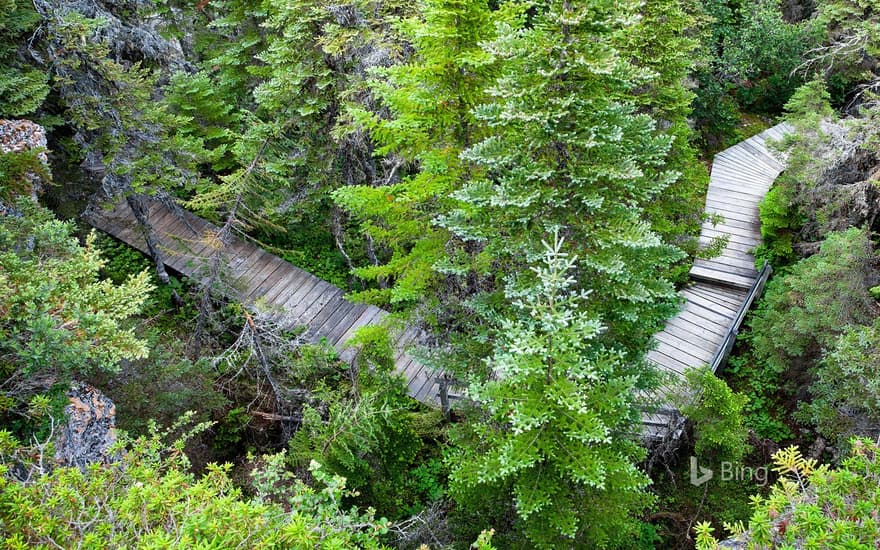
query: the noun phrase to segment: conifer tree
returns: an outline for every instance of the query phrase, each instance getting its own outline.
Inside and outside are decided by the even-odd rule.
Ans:
[[[45,72],[27,67],[16,58],[20,45],[39,23],[39,17],[30,2],[24,2],[20,0],[0,0],[0,57],[3,61],[0,65],[0,117],[28,115],[38,109],[48,93],[48,76]]]
[[[367,279],[392,279],[392,286],[386,290],[361,295],[379,302],[408,302],[425,297],[425,291],[437,277],[436,265],[446,256],[446,246],[450,237],[446,230],[433,224],[433,218],[455,205],[449,196],[477,171],[474,164],[460,158],[461,151],[485,136],[485,125],[473,116],[472,109],[486,98],[484,91],[496,72],[493,56],[480,48],[480,43],[494,37],[493,20],[500,16],[491,12],[486,0],[425,0],[420,15],[400,22],[399,31],[412,45],[414,52],[408,62],[376,70],[368,85],[389,116],[361,108],[351,109],[351,116],[356,126],[366,128],[377,145],[376,155],[392,155],[396,164],[388,179],[375,186],[365,185],[342,188],[334,194],[336,201],[362,222],[362,229],[374,240],[390,249],[390,258],[384,264],[357,269],[356,274]]]
[[[485,408],[486,417],[470,426],[471,430],[451,458],[451,487],[454,497],[466,502],[470,495],[510,490],[520,527],[538,548],[599,547],[631,538],[635,524],[632,516],[650,503],[650,495],[643,491],[650,481],[634,464],[645,452],[626,434],[636,432],[639,415],[634,399],[635,378],[629,374],[624,354],[603,345],[599,337],[606,326],[582,304],[593,297],[579,288],[574,277],[578,259],[563,252],[561,238],[546,246],[543,261],[534,269],[538,282],[523,289],[510,284],[505,295],[516,307],[511,317],[503,322],[492,355],[486,361],[495,374],[494,380],[472,384],[469,395]]]
[[[618,46],[636,65],[655,73],[651,81],[634,95],[635,102],[658,122],[665,134],[673,138],[666,164],[667,169],[679,172],[680,176],[647,208],[653,227],[666,241],[684,247],[690,255],[697,252],[708,172],[699,159],[693,143],[695,136],[689,124],[695,94],[687,85],[687,79],[696,66],[703,61],[701,40],[706,38],[706,17],[700,15],[700,7],[692,0],[648,0],[640,6],[638,22],[623,32]]]
[[[608,5],[598,2],[545,1],[530,3],[533,15],[527,25],[501,24],[498,38],[485,47],[502,61],[501,75],[490,89],[491,101],[476,108],[476,117],[491,128],[491,135],[464,151],[463,158],[482,167],[486,175],[473,181],[454,194],[461,206],[439,220],[460,239],[481,244],[484,250],[461,268],[486,273],[511,274],[521,268],[523,259],[539,251],[542,234],[557,227],[580,258],[577,276],[583,288],[595,292],[589,308],[610,328],[605,338],[623,345],[639,356],[660,322],[673,311],[673,287],[658,274],[681,254],[660,240],[644,217],[644,207],[677,177],[663,167],[671,139],[656,132],[650,116],[636,113],[632,104],[633,90],[650,82],[650,72],[636,67],[613,47],[634,20],[636,3]]]

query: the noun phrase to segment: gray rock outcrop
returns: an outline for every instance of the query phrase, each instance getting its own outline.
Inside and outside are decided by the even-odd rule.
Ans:
[[[59,465],[83,468],[94,463],[112,463],[118,458],[109,451],[116,441],[115,422],[116,409],[114,403],[96,388],[86,383],[74,383],[68,394],[70,403],[65,409],[66,423],[62,428],[57,441],[55,459]]]

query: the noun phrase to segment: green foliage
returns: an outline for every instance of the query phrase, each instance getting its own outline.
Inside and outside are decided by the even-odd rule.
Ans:
[[[681,174],[645,209],[653,228],[665,241],[679,245],[692,257],[697,253],[708,172],[700,161],[694,143],[696,136],[689,122],[695,93],[684,84],[701,56],[701,39],[705,38],[706,20],[696,2],[689,0],[651,0],[640,6],[638,23],[627,29],[619,49],[631,56],[636,64],[653,72],[653,78],[634,95],[635,102],[644,108],[663,128],[665,134],[673,138],[665,164],[667,169]],[[677,271],[682,280],[690,267],[688,262],[682,262]]]
[[[809,124],[814,124],[826,118],[834,117],[834,111],[831,106],[831,97],[827,89],[825,79],[815,78],[797,89],[785,105],[785,109],[788,114],[788,118],[796,123],[801,122]]]
[[[187,322],[197,314],[187,287],[178,278],[171,276],[168,283],[162,283],[155,273],[152,262],[146,255],[122,242],[100,233],[96,240],[96,245],[105,261],[100,271],[101,278],[109,280],[118,285],[122,284],[130,278],[142,272],[148,272],[150,283],[155,287],[142,309],[143,315],[153,318],[157,329],[170,332],[176,332],[181,328],[181,324]],[[179,307],[175,302],[175,295],[184,301],[183,307]]]
[[[140,358],[147,355],[146,345],[122,324],[126,319],[139,312],[152,289],[145,271],[118,286],[109,281],[100,281],[97,275],[104,264],[94,244],[93,233],[82,247],[71,235],[72,225],[55,220],[47,211],[25,200],[16,205],[24,213],[23,217],[7,217],[0,229],[0,345],[4,359],[28,374],[50,369],[59,372],[96,369],[116,371],[120,360]]]
[[[95,150],[100,154],[114,192],[165,190],[176,191],[183,187],[194,187],[199,177],[197,168],[206,155],[202,141],[187,135],[181,130],[189,124],[186,117],[172,113],[156,95],[160,72],[139,62],[132,63],[113,54],[114,49],[102,31],[109,23],[104,19],[88,17],[73,7],[59,6],[53,8],[43,20],[43,31],[53,52],[51,69],[52,85],[66,124],[77,132],[79,140],[86,140],[88,144],[80,154]]]
[[[206,358],[194,362],[184,356],[182,340],[178,340],[168,327],[176,316],[168,315],[171,319],[168,323],[162,322],[155,328],[141,331],[139,335],[146,342],[151,355],[143,359],[123,361],[119,373],[94,374],[89,377],[90,382],[101,389],[116,405],[117,423],[120,429],[138,435],[147,433],[150,422],[154,421],[164,426],[170,425],[187,411],[197,411],[193,419],[200,421],[216,418],[216,414],[229,406],[217,382],[217,372]]]
[[[810,387],[813,398],[812,402],[802,404],[802,415],[817,428],[821,434],[843,443],[853,435],[874,433],[880,422],[880,376],[877,371],[880,360],[880,320],[875,320],[872,325],[847,327],[825,354],[816,372],[816,378]]]
[[[756,480],[730,479],[725,481],[720,474],[721,463],[699,457],[698,465],[714,470],[715,475],[711,480],[699,486],[692,485],[689,481],[690,471],[689,461],[685,452],[677,464],[671,465],[669,470],[664,469],[655,476],[652,488],[659,499],[655,507],[658,511],[654,524],[664,539],[655,548],[676,548],[684,545],[691,540],[691,534],[687,532],[693,522],[711,522],[718,525],[740,521],[748,517],[751,511],[751,497],[758,492],[764,492],[764,488],[757,485]]]
[[[277,233],[267,239],[269,243],[276,245],[280,248],[276,253],[291,263],[317,277],[341,288],[350,288],[348,266],[344,258],[339,252],[333,240],[331,229],[322,219],[328,215],[327,209],[314,211],[314,216],[302,216],[298,219],[291,219],[290,224],[284,233]]]
[[[746,426],[755,432],[758,437],[768,438],[773,441],[783,441],[793,438],[793,433],[785,422],[787,411],[783,402],[784,384],[782,373],[773,369],[765,362],[756,360],[750,348],[740,355],[731,357],[725,372],[738,392],[746,396],[747,402],[743,408]],[[750,332],[739,335],[742,341],[750,341]]]
[[[748,548],[845,548],[862,549],[873,548],[880,539],[880,528],[876,516],[877,507],[880,502],[880,465],[877,444],[868,440],[853,440],[852,453],[837,469],[816,465],[816,461],[805,459],[796,447],[789,447],[774,454],[775,470],[783,476],[767,497],[753,497],[753,512],[746,528],[740,524],[724,525],[738,539],[747,541]],[[715,550],[718,546],[709,524],[703,523],[696,527],[698,550]]]
[[[701,148],[705,151],[718,151],[734,144],[739,138],[737,127],[741,117],[738,104],[732,96],[728,94],[728,86],[722,81],[716,78],[715,74],[706,67],[695,72],[695,78],[700,82],[693,106],[693,115],[696,126],[699,130]]]
[[[0,59],[4,59],[0,67],[0,118],[24,116],[35,112],[43,103],[49,91],[48,81],[49,75],[44,71],[27,67],[24,63],[17,59],[19,46],[28,35],[33,32],[40,20],[32,3],[21,0],[5,0],[0,3]]]
[[[330,471],[343,476],[353,489],[357,490],[365,502],[375,503],[381,506],[380,512],[398,517],[413,506],[412,495],[402,492],[409,469],[415,467],[415,459],[423,444],[408,422],[408,415],[380,396],[367,396],[355,402],[338,398],[330,402],[324,417],[313,407],[304,407],[302,423],[290,442],[290,458],[293,464],[300,467],[320,457]]]
[[[368,326],[360,329],[348,344],[359,348],[356,359],[339,389],[324,383],[328,378],[322,377],[316,391],[322,400],[303,407],[300,426],[289,442],[291,463],[301,468],[313,460],[320,460],[330,472],[345,477],[350,487],[357,492],[357,502],[368,503],[390,517],[400,517],[420,511],[423,506],[442,495],[444,475],[435,456],[436,446],[443,436],[438,427],[443,420],[439,412],[429,415],[409,411],[412,405],[401,378],[393,373],[393,354],[388,330],[381,326]]]
[[[746,396],[732,391],[723,380],[717,377],[708,369],[692,369],[686,373],[686,379],[690,388],[697,397],[697,401],[682,408],[682,413],[693,422],[696,440],[694,453],[700,457],[710,457],[718,461],[738,462],[748,450],[746,439],[748,434],[744,422],[743,410],[748,400]]]
[[[479,171],[474,164],[460,157],[461,150],[485,136],[485,124],[474,117],[473,108],[486,100],[486,90],[497,70],[494,56],[479,46],[494,37],[493,20],[503,20],[484,0],[425,0],[419,16],[401,21],[397,29],[411,44],[414,51],[406,63],[376,69],[367,85],[380,102],[372,112],[360,107],[351,108],[349,114],[354,123],[353,129],[366,129],[377,144],[376,155],[392,154],[402,173],[411,165],[411,173],[397,180],[393,172],[382,186],[363,185],[343,188],[334,193],[334,199],[361,222],[362,229],[369,237],[390,250],[390,257],[382,264],[358,268],[354,273],[365,279],[392,282],[387,291],[362,295],[374,302],[406,303],[425,299],[427,289],[437,284],[437,268],[447,256],[448,230],[433,224],[434,218],[450,210],[456,204],[451,194]],[[388,111],[387,117],[381,117],[375,111]]]
[[[828,197],[817,190],[823,173],[829,165],[840,154],[830,138],[822,129],[821,123],[833,115],[824,81],[815,78],[798,89],[786,105],[787,121],[795,127],[796,131],[786,137],[779,146],[787,153],[787,168],[776,180],[760,205],[762,242],[756,252],[758,264],[766,260],[778,268],[789,264],[796,260],[794,245],[797,241],[816,241],[824,239],[829,227],[829,220],[835,217],[833,211],[837,207],[835,197]]]
[[[636,11],[636,5],[591,5],[551,1],[542,4],[528,25],[501,24],[497,39],[484,46],[502,65],[497,83],[490,88],[490,101],[474,110],[477,118],[491,128],[491,135],[464,151],[463,158],[484,168],[485,175],[468,183],[454,194],[460,206],[439,219],[439,223],[468,245],[469,253],[450,258],[449,272],[494,277],[498,289],[503,276],[528,273],[528,257],[542,254],[541,237],[556,229],[566,235],[571,248],[581,259],[578,272],[579,283],[594,294],[589,306],[610,329],[607,334],[622,336],[617,343],[641,354],[655,327],[674,310],[675,295],[669,282],[657,275],[683,256],[680,251],[662,242],[645,219],[643,208],[678,176],[664,165],[672,139],[658,133],[649,115],[637,114],[632,97],[639,85],[650,85],[653,76],[646,69],[634,66],[624,53],[615,48],[616,38],[627,31]]]
[[[752,343],[757,359],[778,372],[784,372],[798,361],[805,361],[809,364],[816,359],[821,349],[833,346],[837,338],[849,325],[869,323],[873,317],[875,303],[868,290],[877,284],[877,258],[870,241],[862,230],[853,228],[846,231],[829,234],[818,253],[792,266],[788,274],[775,278],[768,283],[765,295],[750,323],[752,331]]]
[[[45,151],[33,150],[4,153],[0,152],[0,203],[13,203],[20,197],[26,197],[34,194],[34,182],[51,182],[51,175],[48,169],[39,156]]]
[[[764,197],[759,206],[762,241],[755,253],[756,265],[762,265],[765,260],[778,267],[786,265],[797,259],[793,247],[796,232],[803,226],[804,218],[798,214],[798,209],[792,196],[793,188],[783,180],[775,183]]]
[[[470,385],[469,396],[483,405],[486,415],[465,427],[457,451],[446,458],[452,470],[450,491],[461,505],[470,501],[472,493],[489,494],[505,491],[514,502],[519,528],[537,548],[576,545],[605,546],[635,536],[639,525],[632,517],[651,502],[644,489],[650,481],[634,465],[644,454],[639,444],[620,434],[635,433],[639,415],[633,388],[635,381],[620,353],[603,346],[596,338],[604,327],[580,306],[587,293],[577,290],[571,272],[577,261],[561,251],[562,241],[558,239],[547,248],[543,263],[535,268],[538,281],[532,288],[508,288],[507,295],[516,307],[517,316],[502,322],[488,366],[496,373],[494,379]]]
[[[309,467],[321,490],[312,489],[283,470],[280,456],[265,458],[265,465],[254,472],[256,495],[246,499],[229,478],[230,465],[209,465],[202,477],[191,474],[180,439],[169,448],[162,443],[163,435],[154,432],[129,443],[119,462],[107,465],[95,464],[84,470],[60,467],[22,482],[14,478],[13,457],[22,453],[7,432],[0,431],[0,536],[7,548],[91,547],[182,548],[309,548],[322,549],[357,548],[380,549],[379,537],[387,530],[388,522],[374,519],[373,510],[344,509],[341,501],[348,493],[342,478],[324,473],[316,462]]]
[[[736,91],[737,100],[742,107],[752,112],[778,113],[801,83],[803,73],[796,70],[803,61],[807,51],[816,44],[818,38],[813,21],[809,20],[799,23],[788,23],[783,18],[779,0],[753,0],[745,3],[739,8],[742,18],[735,33],[725,45],[722,63],[735,79],[744,82]]]
[[[810,60],[810,67],[839,81],[843,92],[852,92],[857,86],[877,81],[878,68],[875,60],[880,52],[880,23],[875,7],[872,3],[849,0],[824,0],[817,3],[815,19],[817,25],[823,32],[822,43],[813,53]]]

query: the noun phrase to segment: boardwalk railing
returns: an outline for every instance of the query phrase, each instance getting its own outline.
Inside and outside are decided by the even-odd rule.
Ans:
[[[722,343],[709,366],[714,373],[718,374],[720,369],[725,365],[731,351],[738,335],[741,325],[747,313],[756,299],[760,296],[769,277],[772,272],[772,268],[766,260],[757,278],[748,293],[746,299],[741,305],[733,322],[729,328]]]

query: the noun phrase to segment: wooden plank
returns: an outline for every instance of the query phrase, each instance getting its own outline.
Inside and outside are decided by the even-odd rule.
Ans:
[[[336,346],[340,353],[340,359],[347,362],[351,362],[356,352],[354,348],[347,347],[347,343],[356,333],[358,329],[365,326],[379,324],[386,313],[382,310],[373,305],[369,305],[364,312],[348,330],[337,341]]]
[[[730,235],[731,238],[735,237],[739,237],[740,242],[747,239],[754,241],[760,241],[760,232],[757,230],[750,230],[743,228],[733,227],[729,226],[722,222],[722,223],[711,225],[705,229],[716,231],[725,235]]]
[[[422,373],[428,381],[417,393],[415,397],[418,401],[432,404],[436,406],[439,404],[439,385],[436,381],[437,374],[432,373],[428,374],[427,369]]]
[[[421,367],[418,374],[415,378],[422,381],[415,392],[416,399],[423,402],[431,400],[437,392],[438,384],[437,386],[436,378],[438,374],[428,367],[419,363]],[[415,358],[413,362],[418,362]]]
[[[755,249],[755,245],[750,245],[738,243],[732,240],[728,240],[725,246],[724,250],[738,255],[742,257],[753,257],[753,253]],[[699,243],[702,248],[706,248],[712,244],[712,239],[708,237],[702,236],[699,239]]]
[[[746,279],[753,282],[758,273],[752,269],[741,268],[724,263],[710,260],[699,260],[694,262],[693,267],[715,271],[723,274]]]
[[[262,257],[263,252],[259,248],[254,247],[238,250],[234,249],[230,251],[230,257],[228,265],[228,274],[235,280],[239,280],[250,270],[254,268],[257,263]]]
[[[738,271],[742,271],[746,275],[753,275],[757,278],[757,270],[755,267],[754,258],[748,255],[740,254],[733,251],[724,250],[721,254],[709,259],[699,259],[700,262],[719,264],[734,268]]]
[[[368,307],[364,304],[354,303],[354,307],[337,323],[335,327],[331,327],[326,334],[328,341],[335,347],[345,333],[368,311]]]
[[[423,366],[412,357],[406,354],[398,365],[398,372],[407,379],[408,394],[414,397],[416,396],[424,381],[417,380]]]
[[[747,221],[750,220],[759,220],[760,212],[759,207],[754,205],[745,205],[732,202],[711,196],[707,196],[704,206],[706,211],[721,210],[722,215],[726,212],[733,214],[739,214],[739,219]]]
[[[262,296],[263,300],[270,304],[274,305],[278,297],[284,293],[292,292],[292,289],[303,286],[311,276],[301,270],[297,269],[290,265],[286,270],[283,277],[278,281],[274,287],[266,291]]]
[[[751,279],[754,280],[757,276],[757,271],[752,267],[744,267],[733,265],[728,261],[723,261],[716,258],[711,260],[707,260],[699,259],[694,262],[694,266],[704,268],[713,269],[717,271]],[[751,261],[747,265],[752,266]]]
[[[714,205],[705,205],[705,212],[708,218],[702,223],[711,223],[711,217],[716,214],[723,217],[722,223],[729,220],[734,220],[760,226],[759,214],[760,210],[755,211],[751,209],[746,209],[736,206],[732,207],[726,204],[716,203]]]
[[[298,291],[284,302],[284,308],[289,311],[292,316],[301,317],[323,296],[331,295],[336,288],[322,280],[316,279],[314,285],[307,287],[308,291],[302,292]],[[311,316],[318,312],[314,311]],[[339,290],[340,296],[343,292]]]
[[[707,191],[707,196],[711,197],[723,195],[731,196],[747,202],[757,207],[763,200],[769,188],[769,184],[759,187],[755,186],[745,187],[740,184],[736,185],[732,183],[727,182],[726,177],[714,180]]]
[[[163,219],[161,227],[157,231],[157,238],[162,251],[165,255],[182,257],[188,255],[194,258],[204,256],[209,247],[204,243],[200,242],[195,236],[191,236],[191,232],[182,219],[172,213],[168,213]]]
[[[673,359],[679,363],[679,365],[672,364],[673,368],[681,368],[681,373],[683,374],[690,370],[700,367],[711,362],[711,355],[707,361],[700,357],[695,357],[687,351],[678,348],[662,341],[656,340],[656,344],[655,351],[665,356]]]
[[[382,319],[386,314],[383,310],[373,305],[367,305],[364,311],[359,317],[339,339],[339,342],[345,342],[352,338],[359,328],[366,326],[380,323]]]
[[[739,143],[732,148],[734,155],[748,160],[769,174],[779,173],[783,166],[778,160],[774,158],[766,148],[762,140],[757,136],[752,137]]]
[[[274,257],[276,268],[262,283],[257,286],[253,286],[253,290],[246,297],[252,300],[265,299],[269,291],[275,290],[276,286],[287,278],[291,272],[289,268],[291,265],[280,258]]]
[[[690,287],[688,291],[702,296],[708,299],[716,300],[724,304],[729,308],[736,309],[741,304],[745,297],[736,295],[718,292],[713,289],[714,290],[710,290],[704,285],[697,285],[699,286]]]
[[[744,221],[724,216],[724,219],[714,224],[713,227],[717,228],[722,227],[727,227],[738,230],[744,230],[748,234],[760,234],[760,224],[758,220],[754,219],[750,221]]]
[[[729,222],[737,222],[751,228],[760,228],[760,210],[756,208],[745,207],[717,201],[710,199],[708,204],[704,205],[704,210],[706,217],[703,223],[712,223],[712,217],[722,217],[720,223]]]
[[[342,323],[345,318],[356,308],[356,304],[340,298],[337,300],[333,300],[328,303],[319,315],[316,316],[314,321],[308,323],[310,333],[316,336],[326,337]],[[320,317],[324,318],[322,323]],[[325,311],[329,313],[325,315]]]
[[[688,370],[692,369],[692,366],[674,357],[668,355],[657,349],[652,349],[647,355],[648,360],[676,374],[681,375]]]
[[[733,315],[729,310],[725,313],[717,311],[711,307],[707,307],[695,301],[689,301],[687,309],[683,310],[680,314],[682,318],[690,320],[695,324],[708,323],[718,327],[717,332],[724,333],[733,321]],[[713,331],[717,330],[713,327]]]
[[[109,228],[117,239],[137,249],[142,253],[149,257],[147,245],[142,233],[139,228],[137,228],[131,225],[116,225]]]
[[[291,316],[296,308],[301,302],[321,281],[316,278],[311,277],[304,279],[298,286],[292,286],[281,292],[272,300],[272,304],[284,310]]]
[[[684,329],[710,344],[715,345],[722,339],[727,330],[702,318],[696,319],[692,316],[685,316],[680,314],[674,318],[667,321],[667,325],[670,325]]]
[[[742,177],[744,181],[771,181],[775,176],[758,166],[753,165],[748,158],[736,151],[732,154],[724,155],[716,155],[713,161],[713,170],[716,166],[720,169],[732,175],[738,175]]]
[[[344,301],[344,292],[332,285],[321,281],[310,294],[305,297],[301,303],[304,307],[300,308],[296,308],[296,316],[299,322],[304,325],[310,325],[319,322],[319,316],[324,309],[332,304],[340,305],[339,303]]]
[[[726,205],[749,212],[754,211],[759,213],[759,208],[760,200],[753,200],[746,195],[716,188],[710,189],[707,194],[707,200],[715,204]]]
[[[729,287],[724,287],[702,283],[698,283],[687,288],[688,292],[699,294],[710,299],[714,298],[722,301],[730,305],[732,310],[736,310],[745,298],[747,291],[740,289],[733,289]]]
[[[726,284],[737,287],[744,288],[750,288],[753,281],[753,278],[721,272],[714,269],[695,265],[690,271],[690,276],[697,279],[713,281]]]
[[[714,354],[717,349],[717,345],[715,341],[707,338],[700,334],[695,334],[680,324],[672,323],[667,323],[663,331],[659,333],[678,338],[687,342],[694,346],[701,348],[705,353]]]
[[[714,190],[725,191],[725,192],[738,194],[751,200],[762,201],[771,184],[759,185],[745,185],[741,177],[732,176],[726,173],[720,173],[712,177],[707,192]]]
[[[742,236],[738,235],[734,235],[713,229],[713,228],[704,226],[701,230],[701,234],[709,238],[717,237],[728,236],[731,241],[746,245],[750,245],[756,248],[761,242],[760,238]]]
[[[774,178],[783,169],[784,165],[772,156],[763,145],[757,141],[747,140],[739,144],[739,149],[749,154],[753,162],[758,163],[765,169],[768,174],[772,174]]]
[[[715,254],[719,255],[725,253],[735,255],[741,258],[750,258],[755,256],[756,244],[738,242],[732,238],[728,238],[724,243],[724,247],[720,251]],[[707,235],[700,235],[700,246],[703,251],[710,246],[714,246],[715,241],[721,239],[721,237],[711,237]]]
[[[773,177],[760,169],[749,164],[743,159],[736,157],[715,157],[711,173],[717,176],[725,176],[729,178],[737,178],[744,186],[760,188],[767,187],[772,183]],[[712,180],[710,174],[710,190]]]
[[[669,332],[662,331],[655,336],[657,341],[683,352],[687,353],[697,361],[701,361],[708,364],[711,360],[715,353],[715,350],[708,350],[698,345],[692,343],[685,337],[678,336]]]
[[[253,290],[254,286],[257,286],[265,280],[279,265],[275,262],[276,257],[267,253],[263,252],[252,268],[248,270],[239,277],[236,278],[236,285],[242,289],[242,294],[246,296]]]
[[[736,308],[731,309],[722,304],[707,298],[698,295],[686,289],[681,294],[687,297],[687,303],[702,307],[714,313],[723,317],[728,320],[733,320],[736,315]]]
[[[299,303],[299,299],[310,291],[316,285],[318,281],[307,280],[304,284],[297,287],[291,286],[282,291],[276,299],[266,304],[268,308],[275,312],[273,316],[280,324],[285,325],[295,321],[296,317],[293,310]],[[286,306],[290,303],[290,307]]]
[[[310,305],[300,314],[295,316],[300,324],[310,326],[320,326],[327,318],[346,302],[343,298],[343,292],[328,284],[331,288],[327,291],[323,291],[318,294]],[[308,300],[308,295],[305,300]]]
[[[323,307],[311,321],[304,321],[300,318],[300,324],[307,327],[305,335],[306,340],[313,342],[319,341],[321,337],[325,335],[325,332],[319,330],[329,320],[335,316],[339,316],[351,304],[343,299],[340,295],[326,302]]]

